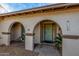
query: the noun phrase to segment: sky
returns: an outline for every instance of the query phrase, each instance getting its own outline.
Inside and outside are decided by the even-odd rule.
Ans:
[[[0,3],[1,7],[2,6],[7,10],[9,11],[7,12],[10,12],[22,10],[31,8],[43,6],[48,5],[48,3]]]

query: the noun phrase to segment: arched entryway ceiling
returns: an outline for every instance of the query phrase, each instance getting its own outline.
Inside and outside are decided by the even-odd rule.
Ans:
[[[61,23],[56,20],[48,19],[41,19],[43,20],[38,20],[38,21],[33,24],[35,25],[31,25],[34,27],[31,28],[34,28],[30,30],[32,30],[32,34],[33,33],[35,26],[36,28],[36,25],[43,21],[49,20],[50,21],[55,23],[61,28],[62,32],[63,35],[63,26],[60,24]]]
[[[7,26],[8,29],[8,31],[9,33],[12,27],[15,23],[19,23],[20,24],[25,28],[25,26],[22,22],[16,21],[12,21],[14,22],[10,22],[8,28]],[[26,33],[26,30],[25,31]]]

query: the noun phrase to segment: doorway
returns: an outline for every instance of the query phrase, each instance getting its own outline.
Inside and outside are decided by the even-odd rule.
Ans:
[[[55,40],[56,34],[56,29],[57,31],[56,27],[56,24],[52,22],[48,22],[50,21],[46,22],[48,21],[40,23],[40,28],[41,30],[40,31],[41,43],[53,43]]]
[[[25,47],[25,34],[24,36],[25,30],[22,24],[18,22],[14,22],[16,23],[12,24],[10,31],[11,35],[10,33],[10,41],[9,41],[11,46],[12,46]]]
[[[34,34],[33,38],[34,40],[34,51],[39,53],[39,55],[57,55],[55,56],[60,55],[59,51],[55,48],[56,38],[59,32],[61,35],[61,30],[58,24],[52,21],[48,20],[46,20],[39,22],[35,27],[33,32]],[[49,54],[49,52],[50,52],[50,53]]]

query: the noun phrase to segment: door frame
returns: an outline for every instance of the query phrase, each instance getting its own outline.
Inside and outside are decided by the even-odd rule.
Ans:
[[[51,23],[48,23],[44,24],[44,29],[43,34],[44,32],[43,40],[46,41],[45,38],[45,33],[46,25],[51,25],[52,27],[52,24]],[[51,42],[53,42],[53,26],[52,29],[52,38]]]
[[[44,34],[45,24],[48,25],[46,24],[51,24],[52,26],[52,43],[53,41],[53,36],[54,38],[53,33],[53,24],[55,24],[51,22],[47,22],[45,23],[41,23],[40,26],[40,41],[42,44],[44,39],[45,41],[45,35],[44,37],[45,32]]]

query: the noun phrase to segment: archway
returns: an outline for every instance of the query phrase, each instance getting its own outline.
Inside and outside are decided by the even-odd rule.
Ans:
[[[34,34],[33,38],[34,42],[33,41],[34,45],[34,50],[39,44],[40,46],[47,45],[54,47],[55,46],[56,38],[58,35],[59,33],[62,37],[62,31],[60,26],[55,22],[51,20],[42,20],[44,21],[40,21],[39,24],[38,22],[34,28],[33,32]],[[61,47],[62,49],[62,45],[61,43]],[[62,53],[61,52],[61,54],[62,54]]]
[[[16,22],[12,24],[11,25],[9,31],[10,29],[10,40],[9,41],[10,45],[18,46],[22,46],[25,47],[25,34],[24,36],[25,31],[24,27],[21,23],[17,22]]]

